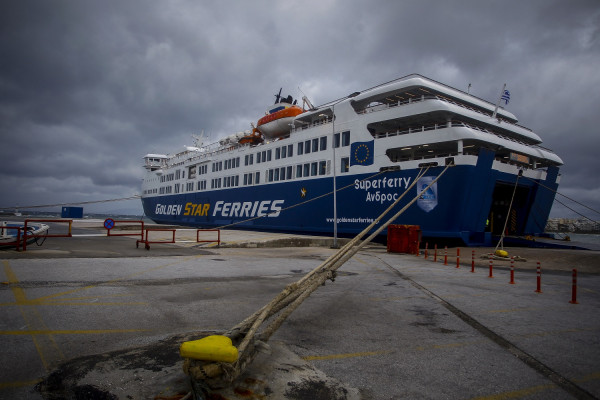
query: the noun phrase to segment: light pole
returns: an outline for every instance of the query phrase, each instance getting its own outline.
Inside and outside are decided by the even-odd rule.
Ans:
[[[333,201],[334,205],[333,209],[334,227],[334,236],[332,248],[336,249],[339,248],[337,237],[337,196],[336,173],[336,154],[335,131],[335,105],[336,103],[332,105],[332,136],[333,158],[332,166],[333,170]]]
[[[333,214],[334,222],[334,235],[332,248],[339,248],[338,242],[337,231],[337,200],[336,169],[336,154],[335,131],[335,106],[341,102],[349,98],[352,98],[360,94],[360,92],[355,92],[343,98],[332,104],[331,108],[332,110],[332,136],[333,158],[332,166],[333,170],[333,206],[334,216]],[[341,134],[340,136],[340,146],[341,144]]]

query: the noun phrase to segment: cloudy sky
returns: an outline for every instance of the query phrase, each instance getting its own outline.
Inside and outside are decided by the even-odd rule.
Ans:
[[[295,97],[301,97],[298,87],[317,105],[414,72],[466,91],[470,82],[472,94],[495,103],[504,82],[512,94],[507,109],[542,137],[545,146],[556,151],[564,162],[560,192],[599,211],[600,207],[600,3],[596,0],[488,0],[399,0],[235,1],[167,0],[153,1],[22,0],[0,2],[0,208],[123,198],[139,194],[145,153],[175,153],[192,144],[192,135],[203,131],[212,140],[246,129],[262,115],[280,87]],[[86,212],[112,211],[142,214],[139,199],[86,207]],[[555,203],[552,216],[573,216],[572,212]],[[598,221],[599,215],[575,205],[581,213]]]

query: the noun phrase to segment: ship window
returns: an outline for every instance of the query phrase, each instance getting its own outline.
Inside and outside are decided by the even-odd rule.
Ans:
[[[302,176],[302,165],[297,165],[296,168],[296,178],[301,178]]]
[[[261,163],[261,152],[258,152],[257,155],[257,164],[260,163]]]
[[[324,136],[320,138],[320,150],[323,151],[327,149],[327,138],[328,137]]]
[[[303,169],[303,176],[306,177],[310,176],[310,164],[306,163],[308,164],[304,164]]]
[[[350,131],[346,131],[342,132],[342,147],[349,146],[350,144]]]
[[[298,145],[297,153],[298,155],[302,155],[303,153],[303,147],[304,143],[303,142],[299,142]]]
[[[312,164],[311,162],[311,176],[316,176],[317,174],[317,170],[318,166],[317,162],[313,162]]]
[[[269,170],[268,172],[268,176],[267,180],[268,182],[272,182],[273,180],[273,174],[274,174],[273,170]]]
[[[276,148],[275,151],[275,159],[277,160],[281,158],[281,148]]]
[[[260,172],[256,172],[255,175],[255,184],[259,184],[260,182]]]
[[[271,150],[268,150],[267,153],[267,161],[271,161]]]
[[[312,138],[312,152],[316,152],[319,151],[319,140],[318,138],[314,138],[313,140]]]
[[[340,146],[340,133],[335,133],[334,136],[334,148],[339,148]]]
[[[341,173],[345,173],[349,172],[349,157],[345,157],[341,159]]]
[[[293,168],[292,166],[288,166],[287,169],[287,178],[288,180],[293,179]]]
[[[240,165],[240,157],[236,157],[235,162],[235,166],[237,169]]]
[[[305,154],[307,154],[311,152],[311,142],[312,141],[309,140],[305,141],[305,146],[304,144],[305,149],[303,150],[305,150]]]
[[[326,173],[326,161],[320,161],[319,164],[319,175],[325,175]]]
[[[175,171],[175,179],[180,179],[181,177],[181,169],[180,171],[179,169]]]
[[[277,181],[279,180],[279,169],[275,169],[274,172],[274,180]]]
[[[281,158],[286,158],[287,156],[287,146],[283,146],[281,149]]]
[[[280,170],[280,178],[281,180],[285,180],[287,178],[285,178],[286,176],[285,171],[285,167],[281,167]]]

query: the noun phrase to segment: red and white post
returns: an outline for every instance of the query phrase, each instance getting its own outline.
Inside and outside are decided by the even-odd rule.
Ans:
[[[444,258],[444,265],[448,265],[447,263],[447,259],[448,253],[447,246],[445,246],[445,250],[443,251],[445,251]]]
[[[456,268],[460,268],[460,248],[457,248],[456,266]]]
[[[579,304],[577,301],[577,270],[573,268],[572,277],[572,297],[569,303],[574,304]]]
[[[493,278],[493,261],[491,258],[489,261],[489,273],[488,278]]]
[[[472,257],[471,268],[471,272],[474,273],[475,271],[475,250],[472,250]]]
[[[541,288],[541,266],[539,260],[537,263],[537,289],[534,291],[537,293],[542,293]]]
[[[515,284],[514,277],[514,257],[511,257],[510,275],[510,280],[509,284]]]

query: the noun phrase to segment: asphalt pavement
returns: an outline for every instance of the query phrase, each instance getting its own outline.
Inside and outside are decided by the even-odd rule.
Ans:
[[[373,245],[358,253],[340,269],[336,280],[319,288],[294,312],[269,341],[269,346],[231,387],[214,392],[223,398],[300,399],[555,399],[600,397],[600,274],[593,268],[578,275],[574,305],[572,276],[568,269],[544,269],[541,276],[541,292],[537,292],[537,275],[535,269],[516,266],[512,285],[509,264],[498,261],[490,276],[488,261],[479,259],[473,273],[466,255],[457,269],[453,255],[444,266],[444,258],[388,253],[382,245]],[[214,243],[199,244],[178,231],[178,244],[153,244],[149,250],[135,244],[135,237],[106,237],[101,231],[79,226],[75,238],[49,238],[45,244],[20,253],[10,250],[1,251],[0,303],[3,307],[1,332],[3,362],[0,366],[0,399],[111,399],[178,398],[189,391],[189,380],[182,371],[178,348],[183,341],[226,331],[272,299],[288,284],[298,280],[334,252],[319,238],[240,232],[223,232],[221,248]],[[595,264],[598,252],[575,253],[573,259],[585,254],[586,264]],[[274,247],[293,241],[296,247]]]

